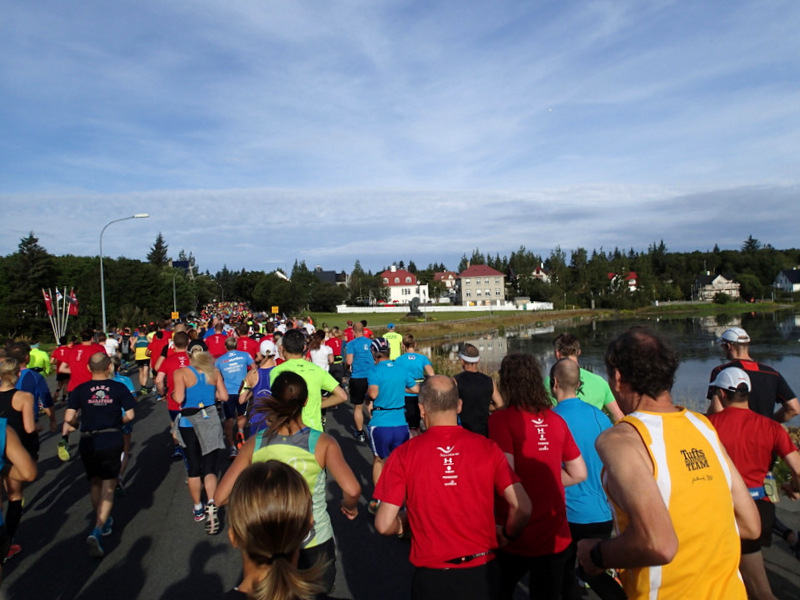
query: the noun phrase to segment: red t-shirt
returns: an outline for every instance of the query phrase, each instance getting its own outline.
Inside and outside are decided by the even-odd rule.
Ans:
[[[489,438],[497,442],[503,452],[513,455],[515,468],[533,505],[531,517],[520,538],[511,543],[503,549],[514,554],[529,556],[538,556],[561,552],[568,546],[571,540],[566,514],[565,491],[561,481],[562,462],[573,460],[580,456],[580,451],[573,438],[565,421],[549,408],[537,414],[522,411],[512,407],[504,410],[495,411],[489,418]],[[498,505],[499,523],[503,523],[507,512],[507,505],[502,499]]]
[[[251,358],[255,360],[257,354],[260,346],[260,343],[249,337],[245,336],[240,336],[237,341],[237,350],[243,351],[248,353]]]
[[[418,567],[439,568],[465,568],[478,566],[492,560],[492,555],[483,556],[458,566],[445,561],[484,552],[497,547],[497,538],[494,520],[494,493],[501,495],[507,487],[519,481],[495,442],[457,426],[435,426],[394,450],[387,460],[373,497],[397,506],[407,505],[410,530],[412,534],[410,562]]]
[[[221,333],[216,333],[204,339],[208,347],[208,351],[215,359],[218,358],[227,352],[225,345],[225,341],[228,337]]]
[[[86,344],[80,343],[66,349],[65,361],[69,365],[70,371],[70,377],[67,390],[70,393],[77,385],[91,380],[91,373],[88,366],[88,363],[91,356],[99,352],[106,354],[104,346],[96,343]]]
[[[785,429],[778,423],[747,408],[729,407],[719,413],[709,415],[708,419],[715,428],[732,461],[742,476],[748,488],[759,488],[763,486],[765,475],[770,470],[773,452],[783,457],[797,449]]]
[[[342,357],[342,348],[343,344],[341,339],[337,338],[330,338],[324,343],[331,348],[335,357]]]
[[[343,331],[344,339],[345,337],[345,342],[349,342],[353,340],[355,336],[354,335],[352,327],[348,327]]]
[[[373,332],[369,328],[365,327],[363,329],[363,335],[368,338],[373,338],[374,336]]]
[[[172,399],[172,394],[174,387],[174,372],[180,368],[186,367],[190,364],[188,352],[184,351],[180,352],[176,351],[167,357],[163,362],[161,366],[160,373],[164,373],[166,377],[166,390],[167,406],[168,410],[176,411],[180,410],[180,405]]]
[[[154,336],[148,346],[151,353],[150,356],[150,366],[154,371],[157,362],[161,355],[162,350],[169,344],[169,339],[164,334],[164,337],[160,339]]]
[[[56,348],[52,353],[51,358],[56,360],[56,373],[60,373],[65,372],[62,368],[62,364],[68,366],[67,359],[68,354],[71,350],[72,346],[64,345]]]

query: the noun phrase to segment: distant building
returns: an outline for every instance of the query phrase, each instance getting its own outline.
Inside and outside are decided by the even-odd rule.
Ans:
[[[485,265],[472,265],[458,275],[456,289],[457,302],[462,305],[496,305],[505,304],[505,274]]]
[[[455,287],[458,274],[451,271],[435,272],[434,275],[434,282],[442,282],[444,288],[448,291]]]
[[[548,273],[544,270],[543,263],[534,269],[531,275],[532,279],[537,279],[545,283],[550,283],[550,277]]]
[[[783,291],[790,293],[800,292],[800,270],[796,267],[792,269],[780,271],[773,282],[773,286]]]
[[[380,277],[384,286],[389,290],[388,298],[388,302],[400,303],[404,304],[409,303],[414,297],[418,297],[421,303],[427,303],[429,299],[428,284],[420,284],[417,279],[416,275],[404,269],[398,269],[394,264],[389,269],[381,273]]]
[[[317,265],[313,271],[313,273],[321,283],[328,283],[347,287],[349,280],[347,273],[343,271],[340,273],[333,271],[323,270],[321,266]]]
[[[619,289],[624,284],[626,285],[629,292],[635,292],[637,289],[638,276],[636,272],[631,271],[624,274],[608,273],[609,284],[613,292]]]
[[[719,293],[727,294],[733,299],[740,299],[740,283],[733,281],[733,276],[726,276],[707,273],[696,278],[694,285],[694,296],[697,300],[706,301],[713,301],[714,297]]]

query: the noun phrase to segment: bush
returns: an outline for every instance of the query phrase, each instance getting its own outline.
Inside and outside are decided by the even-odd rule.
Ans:
[[[713,302],[717,304],[726,304],[731,302],[731,298],[728,294],[721,292],[717,292],[713,298]]]

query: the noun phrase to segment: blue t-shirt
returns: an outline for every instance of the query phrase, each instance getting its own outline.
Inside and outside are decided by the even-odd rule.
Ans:
[[[373,404],[373,410],[370,426],[389,427],[401,426],[406,424],[405,413],[405,388],[414,386],[416,382],[405,369],[397,365],[394,361],[384,360],[375,365],[369,373],[368,382],[370,386],[375,385],[379,386],[378,395]]]
[[[399,366],[403,367],[408,373],[417,383],[421,383],[424,379],[425,367],[432,364],[428,357],[422,354],[412,353],[405,353],[396,358],[394,362]],[[405,395],[415,397],[419,394],[407,392]]]
[[[18,390],[31,393],[34,398],[34,420],[38,423],[39,413],[38,406],[40,403],[43,408],[51,408],[53,405],[53,399],[45,378],[39,372],[26,368],[21,370],[16,386]]]
[[[345,355],[353,355],[351,378],[367,378],[375,363],[372,353],[370,349],[371,340],[364,336],[357,337],[346,343]]]
[[[135,393],[135,388],[132,380],[128,377],[115,372],[112,380],[117,381],[124,384],[132,394]]]
[[[252,365],[254,361],[247,352],[236,350],[231,350],[216,360],[215,366],[222,374],[226,389],[229,394],[238,394],[242,382],[247,375],[248,367]]]
[[[602,463],[594,445],[598,435],[613,426],[605,413],[578,398],[572,398],[561,401],[552,409],[565,420],[586,464],[588,477],[583,482],[566,488],[567,521],[571,523],[582,524],[607,522],[613,518],[601,480]]]

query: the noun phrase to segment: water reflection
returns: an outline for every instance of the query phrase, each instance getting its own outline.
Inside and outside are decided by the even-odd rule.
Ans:
[[[535,354],[545,370],[549,370],[555,359],[552,346],[553,339],[561,332],[570,332],[579,338],[582,347],[581,366],[587,369],[605,376],[603,355],[609,342],[620,333],[634,324],[644,324],[662,333],[677,349],[682,359],[673,392],[676,402],[704,412],[707,406],[705,398],[710,371],[725,360],[715,341],[728,327],[743,327],[752,339],[751,354],[757,361],[768,364],[779,370],[796,393],[800,390],[800,313],[782,313],[723,315],[688,318],[664,317],[642,320],[627,319],[560,323],[537,327],[528,325],[518,328],[509,328],[495,335],[465,340],[479,348],[484,371],[493,372],[497,370],[502,359],[509,351]],[[434,350],[456,362],[459,344],[450,342]],[[795,418],[791,424],[800,424],[800,419]]]

